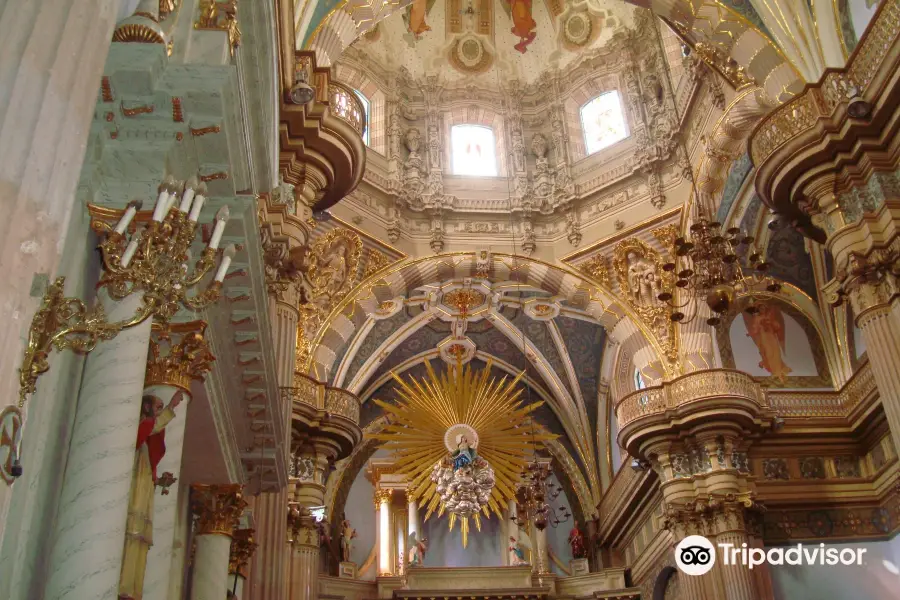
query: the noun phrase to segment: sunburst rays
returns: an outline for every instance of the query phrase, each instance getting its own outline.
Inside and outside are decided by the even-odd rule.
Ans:
[[[437,510],[439,518],[445,511],[431,476],[434,466],[449,454],[444,439],[447,430],[458,423],[470,426],[478,435],[477,453],[489,463],[494,470],[496,482],[487,504],[481,509],[487,519],[493,511],[499,518],[508,501],[515,498],[515,492],[527,459],[533,452],[535,443],[555,439],[557,435],[535,432],[527,426],[531,414],[542,402],[528,404],[521,398],[523,389],[519,384],[525,372],[520,373],[514,378],[491,376],[491,360],[485,369],[477,371],[468,366],[452,367],[439,376],[426,360],[427,377],[419,379],[392,374],[400,387],[395,404],[374,400],[388,415],[389,423],[381,432],[367,437],[384,442],[385,447],[392,452],[396,463],[395,473],[407,475],[409,498],[427,509],[426,520]],[[450,530],[459,519],[463,536],[463,546],[467,545],[470,519],[451,514],[449,518]],[[477,530],[481,528],[481,515],[476,513],[473,518]]]

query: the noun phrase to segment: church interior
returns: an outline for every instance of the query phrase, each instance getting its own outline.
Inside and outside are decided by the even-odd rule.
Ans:
[[[900,0],[0,0],[0,254],[5,283],[0,293],[0,527],[0,599],[28,600],[880,600],[900,596]]]

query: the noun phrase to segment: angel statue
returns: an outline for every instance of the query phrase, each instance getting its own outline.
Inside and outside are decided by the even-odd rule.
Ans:
[[[417,532],[409,533],[408,542],[409,553],[408,558],[408,567],[423,566],[424,562],[424,556],[427,549],[428,541],[426,537],[419,541]]]
[[[343,562],[351,562],[351,555],[353,544],[352,540],[357,537],[357,533],[355,529],[351,527],[350,520],[344,519],[342,523],[341,544],[341,553]]]
[[[454,471],[471,465],[475,460],[477,456],[476,450],[470,446],[468,439],[465,435],[461,434],[456,437],[457,448],[451,455]]]
[[[528,564],[525,554],[526,546],[514,536],[509,536],[510,544],[509,548],[511,564],[513,566],[522,566]]]

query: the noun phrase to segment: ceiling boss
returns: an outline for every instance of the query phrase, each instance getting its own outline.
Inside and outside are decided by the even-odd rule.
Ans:
[[[397,467],[395,473],[406,475],[409,481],[410,498],[427,507],[426,520],[437,510],[438,518],[449,512],[449,530],[460,520],[463,546],[467,546],[470,520],[481,530],[481,515],[489,519],[491,512],[502,518],[502,509],[515,498],[528,457],[534,455],[535,444],[558,437],[551,434],[531,434],[527,425],[531,414],[542,402],[527,404],[520,397],[524,389],[518,385],[524,374],[520,372],[514,379],[491,377],[491,361],[482,371],[458,364],[439,376],[426,361],[427,377],[422,379],[394,377],[400,386],[394,404],[373,400],[389,414],[390,423],[379,434],[370,434],[371,438],[385,442],[385,447],[393,452]]]

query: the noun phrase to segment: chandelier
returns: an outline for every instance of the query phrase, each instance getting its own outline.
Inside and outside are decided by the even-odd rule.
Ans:
[[[675,260],[662,265],[665,272],[675,274],[675,287],[683,290],[682,297],[688,297],[679,305],[670,290],[660,293],[657,298],[670,306],[670,320],[685,324],[697,317],[696,303],[698,298],[703,298],[713,315],[705,321],[710,326],[719,325],[722,316],[730,310],[737,295],[742,292],[754,292],[763,288],[771,293],[781,290],[781,284],[765,274],[769,267],[758,252],[753,251],[747,256],[746,269],[742,267],[737,248],[748,250],[754,239],[735,227],[729,228],[723,232],[721,223],[707,219],[701,209],[699,218],[690,226],[690,236],[676,238],[674,245]],[[747,310],[752,313],[758,310],[753,303]],[[689,318],[686,313],[693,310],[693,314]]]
[[[516,515],[511,518],[522,528],[527,521],[533,521],[536,528],[542,532],[549,525],[554,529],[569,520],[571,514],[565,506],[553,507],[553,502],[558,498],[562,491],[562,487],[553,483],[551,479],[552,472],[549,462],[540,460],[535,451],[530,460],[526,463],[520,476],[521,480],[516,492],[516,500],[517,506]],[[532,422],[532,435],[534,435],[534,426]]]

